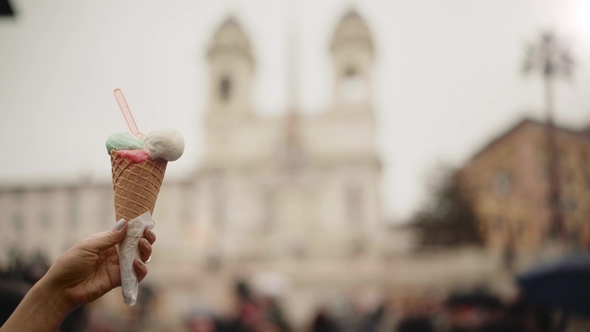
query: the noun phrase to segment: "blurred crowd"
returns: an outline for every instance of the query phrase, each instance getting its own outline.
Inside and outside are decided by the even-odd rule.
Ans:
[[[6,269],[0,269],[0,326],[3,325],[22,300],[31,287],[45,275],[50,266],[47,258],[41,254],[39,254],[27,260],[22,259],[19,255],[14,255],[10,266]],[[88,326],[87,307],[80,307],[74,311],[66,318],[62,324],[59,332],[77,332],[84,331]]]
[[[420,298],[408,298],[402,301],[391,301],[385,300],[371,306],[362,306],[349,302],[336,301],[327,305],[318,307],[313,317],[302,330],[314,332],[441,332],[547,332],[560,330],[562,322],[559,315],[555,316],[547,310],[528,301],[522,295],[506,301],[483,290],[475,290],[468,293],[454,293],[440,300],[434,297]],[[212,332],[216,331],[241,332],[290,332],[294,330],[277,299],[255,296],[245,282],[241,281],[235,286],[238,300],[234,316],[225,319],[206,315],[195,315],[187,320],[188,330],[192,332]]]
[[[318,306],[310,320],[302,327],[294,328],[280,298],[257,294],[246,280],[237,280],[233,286],[235,305],[231,313],[222,315],[204,310],[191,312],[182,321],[184,330],[190,332],[293,332],[303,330],[313,332],[493,332],[541,332],[560,331],[566,320],[559,312],[551,312],[528,301],[521,295],[505,300],[483,289],[465,293],[453,293],[444,297],[420,296],[392,299],[384,296],[370,305],[360,305],[354,301],[339,299]],[[43,257],[39,257],[26,264],[18,260],[13,263],[11,269],[0,272],[0,325],[4,322],[22,299],[29,288],[44,275],[49,266]],[[114,325],[104,320],[95,321],[90,309],[82,307],[72,313],[62,325],[60,332],[78,331],[98,331],[102,332],[121,331],[121,324]],[[153,290],[144,287],[140,292],[142,298],[134,309],[136,313],[134,322],[127,321],[124,325],[127,331],[143,331],[141,321],[150,316],[148,303],[155,295]],[[590,325],[586,320],[567,331],[590,331]]]

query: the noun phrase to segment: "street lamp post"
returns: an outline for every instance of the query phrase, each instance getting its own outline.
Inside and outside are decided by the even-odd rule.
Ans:
[[[524,74],[537,73],[541,74],[543,81],[545,98],[547,150],[548,159],[549,191],[549,201],[551,212],[551,216],[549,232],[552,239],[561,241],[565,240],[566,235],[561,208],[559,165],[559,153],[556,140],[556,133],[554,121],[555,112],[554,101],[554,93],[553,89],[555,80],[559,78],[567,78],[571,77],[574,64],[573,58],[569,49],[551,32],[542,33],[541,38],[527,45],[523,71]]]

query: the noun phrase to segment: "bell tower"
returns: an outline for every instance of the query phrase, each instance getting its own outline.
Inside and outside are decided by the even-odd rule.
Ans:
[[[334,72],[334,101],[338,110],[357,111],[369,111],[372,88],[372,75],[374,51],[373,43],[369,29],[364,21],[355,10],[350,10],[342,19],[336,29],[331,45],[331,52],[333,60]]]
[[[230,17],[218,28],[208,49],[210,98],[208,118],[223,119],[241,117],[247,114],[250,110],[252,80],[254,68],[254,63],[249,39],[235,19]]]

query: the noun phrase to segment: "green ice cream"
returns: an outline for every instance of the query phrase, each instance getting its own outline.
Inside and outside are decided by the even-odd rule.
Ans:
[[[107,151],[110,155],[110,150],[134,150],[143,149],[144,143],[138,138],[130,133],[118,133],[110,135],[106,142]]]

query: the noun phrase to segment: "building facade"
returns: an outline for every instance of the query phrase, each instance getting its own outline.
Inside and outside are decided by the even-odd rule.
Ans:
[[[380,204],[380,164],[375,131],[376,124],[370,96],[373,50],[370,33],[361,18],[355,13],[348,13],[337,28],[331,47],[335,76],[334,81],[336,93],[333,105],[321,114],[304,116],[291,104],[284,117],[270,119],[257,115],[250,105],[251,83],[255,68],[248,37],[234,20],[227,21],[216,32],[208,52],[211,91],[208,111],[206,115],[205,153],[196,179],[196,217],[210,240],[203,239],[210,257],[245,258],[271,258],[354,255],[377,250],[378,239],[383,227]]]
[[[547,129],[545,124],[530,120],[524,120],[504,134],[495,139],[473,157],[462,169],[462,179],[474,202],[480,228],[484,235],[489,248],[496,251],[512,246],[518,251],[532,253],[540,251],[550,238],[552,226],[552,211],[550,201],[550,171]],[[560,205],[560,213],[563,219],[565,238],[570,244],[586,248],[590,247],[590,225],[588,217],[590,212],[590,136],[586,130],[579,131],[562,128],[555,128],[555,136]]]

